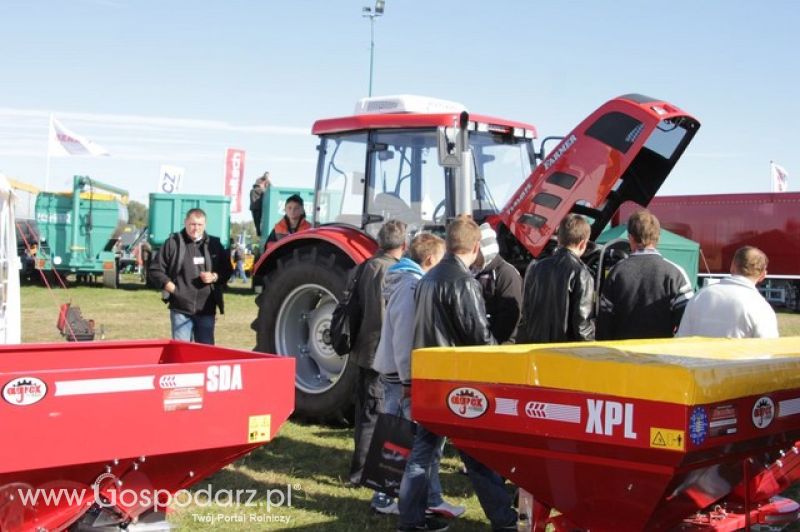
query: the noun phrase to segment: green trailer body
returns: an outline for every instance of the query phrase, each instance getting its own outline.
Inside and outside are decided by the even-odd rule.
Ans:
[[[40,237],[40,246],[37,256],[36,267],[48,273],[55,271],[63,274],[92,275],[102,274],[105,286],[114,287],[118,286],[118,254],[115,245],[128,220],[127,191],[96,181],[84,176],[74,176],[73,192],[39,192],[35,205],[35,215]]]
[[[313,208],[314,196],[314,189],[289,188],[270,186],[265,191],[262,197],[262,217],[261,224],[262,226],[261,249],[264,249],[266,240],[275,225],[285,214],[284,207],[286,199],[295,194],[299,195],[303,200],[308,219],[310,219],[311,209]]]
[[[154,251],[162,246],[170,234],[183,229],[186,213],[193,208],[201,208],[206,214],[206,231],[209,235],[218,237],[226,248],[229,246],[230,224],[230,198],[222,195],[201,195],[179,194],[151,193],[149,197],[149,243]]]

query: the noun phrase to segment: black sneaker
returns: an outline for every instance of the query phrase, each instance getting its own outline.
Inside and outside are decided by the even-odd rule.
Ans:
[[[411,526],[401,526],[397,528],[397,532],[418,531],[427,531],[431,532],[436,531],[444,531],[449,529],[449,522],[439,518],[431,516],[426,516],[425,523],[421,525]]]
[[[510,531],[516,532],[518,529],[519,531],[518,524],[516,521],[508,525],[499,527],[496,527],[492,528],[493,532],[507,532],[505,531],[512,532]]]

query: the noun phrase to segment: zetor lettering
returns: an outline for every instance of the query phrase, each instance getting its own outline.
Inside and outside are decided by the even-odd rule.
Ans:
[[[636,439],[638,434],[633,431],[633,425],[634,405],[630,403],[623,404],[619,402],[587,399],[587,415],[586,433],[591,434],[598,434],[608,436],[614,436],[614,428],[624,424],[624,437],[628,439]]]
[[[240,364],[234,365],[213,365],[208,367],[206,377],[206,390],[209,392],[219,392],[238,390],[242,390],[242,377]]]

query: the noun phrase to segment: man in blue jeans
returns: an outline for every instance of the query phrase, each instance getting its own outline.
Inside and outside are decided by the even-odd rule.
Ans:
[[[206,216],[202,209],[196,208],[188,211],[184,221],[184,229],[169,236],[151,264],[148,273],[156,285],[162,287],[162,296],[169,306],[173,339],[214,345],[215,316],[217,308],[224,314],[223,289],[231,273],[230,255],[222,245],[219,238],[210,236],[205,232]]]
[[[469,217],[461,216],[447,226],[446,254],[439,264],[425,274],[416,286],[415,303],[414,347],[493,345],[497,343],[490,331],[480,285],[470,271],[470,267],[476,260],[480,251],[481,232],[477,224]],[[399,530],[445,530],[448,524],[425,516],[427,486],[433,460],[443,438],[418,425],[412,450],[408,459],[399,494]],[[494,530],[516,530],[517,514],[511,507],[511,496],[505,488],[503,478],[462,452],[468,475],[481,505]]]

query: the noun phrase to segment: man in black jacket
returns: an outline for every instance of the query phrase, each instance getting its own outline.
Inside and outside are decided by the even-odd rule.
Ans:
[[[232,271],[228,251],[223,248],[219,238],[207,235],[205,231],[206,217],[204,210],[196,208],[188,211],[184,223],[184,229],[171,235],[151,263],[148,273],[155,283],[163,289],[165,298],[169,305],[173,339],[214,345],[214,331],[216,308],[224,315],[223,289]]]
[[[480,254],[473,268],[478,270],[476,278],[481,286],[491,333],[499,344],[515,344],[522,306],[522,279],[517,269],[507,262],[499,253],[496,232],[485,222],[480,226],[481,236]]]
[[[355,387],[354,453],[352,457],[349,478],[350,483],[356,485],[360,483],[367,455],[378,416],[383,409],[383,386],[379,379],[380,375],[372,366],[380,337],[385,309],[385,301],[383,295],[385,273],[388,268],[398,262],[406,248],[406,224],[398,220],[388,220],[380,229],[378,235],[379,250],[365,263],[355,288],[362,313],[362,318],[356,339],[349,355],[348,364],[356,365],[358,374]],[[372,509],[380,513],[396,513],[396,503],[385,494],[376,491],[371,502]]]
[[[594,340],[595,333],[594,312],[594,282],[590,272],[580,258],[585,251],[590,237],[591,228],[583,217],[569,213],[560,225],[557,234],[559,249],[551,256],[530,264],[525,275],[523,307],[523,315],[519,336],[519,343],[540,343]]]
[[[632,254],[611,269],[603,285],[597,325],[597,339],[669,338],[673,336],[680,323],[686,304],[694,295],[692,284],[684,270],[679,266],[663,258],[656,248],[660,235],[660,224],[657,218],[647,210],[640,210],[631,215],[627,223],[628,236]]]
[[[496,341],[490,331],[480,285],[469,270],[480,252],[481,231],[472,218],[461,216],[448,225],[446,243],[447,253],[441,262],[427,273],[418,283],[415,296],[416,305],[414,347],[495,345]],[[444,530],[448,525],[425,515],[430,465],[437,448],[442,444],[443,439],[419,424],[401,483],[399,499],[399,530]],[[461,454],[478,499],[494,530],[516,530],[517,513],[511,508],[511,498],[505,488],[503,478],[466,454]]]

